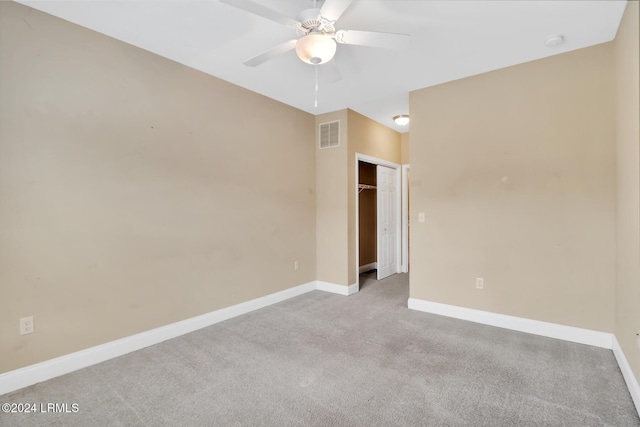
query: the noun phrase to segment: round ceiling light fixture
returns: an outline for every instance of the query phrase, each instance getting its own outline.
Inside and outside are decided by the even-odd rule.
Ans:
[[[554,47],[559,45],[563,43],[565,39],[564,40],[564,36],[560,35],[552,35],[548,37],[547,37],[544,42],[547,47]]]
[[[298,57],[305,63],[316,65],[323,64],[329,61],[334,57],[336,50],[336,42],[329,36],[315,33],[310,33],[297,41],[295,48]]]
[[[403,115],[398,115],[393,117],[394,122],[398,125],[401,126],[406,126],[409,122],[409,115]]]

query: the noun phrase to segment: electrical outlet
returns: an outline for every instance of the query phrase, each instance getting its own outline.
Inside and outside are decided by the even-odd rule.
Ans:
[[[295,260],[297,261],[294,261],[294,270],[297,270],[295,271],[299,270],[299,261]]]
[[[425,221],[425,213],[423,212],[419,212],[418,217],[419,222],[424,223]]]
[[[28,316],[30,317],[25,317],[20,319],[20,333],[21,335],[30,334],[34,332],[34,320],[33,316]]]
[[[484,283],[484,279],[482,278],[476,278],[476,280],[475,284],[477,289],[483,289]]]

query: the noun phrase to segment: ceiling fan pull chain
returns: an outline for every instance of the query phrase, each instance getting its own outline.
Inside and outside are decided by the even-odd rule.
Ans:
[[[318,99],[317,101],[318,95],[318,64],[316,64],[314,65],[315,71],[315,98],[314,107],[317,108],[318,104]]]

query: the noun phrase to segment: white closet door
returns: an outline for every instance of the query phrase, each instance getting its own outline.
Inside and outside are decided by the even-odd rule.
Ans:
[[[397,222],[398,220],[396,210],[397,201],[396,180],[396,171],[390,168],[378,165],[377,168],[377,240],[377,279],[380,280],[393,274],[397,273],[397,262],[396,258],[397,248]]]

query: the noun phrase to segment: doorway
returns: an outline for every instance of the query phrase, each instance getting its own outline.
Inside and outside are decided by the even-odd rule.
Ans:
[[[400,195],[401,181],[401,167],[397,164],[361,154],[356,154],[356,182],[357,188],[356,199],[357,267],[359,274],[376,270],[376,279],[379,280],[401,271],[401,199]]]

